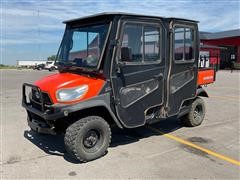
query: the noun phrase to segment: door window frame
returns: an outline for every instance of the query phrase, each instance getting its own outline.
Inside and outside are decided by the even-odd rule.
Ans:
[[[157,22],[148,22],[145,20],[135,21],[137,20],[130,20],[126,19],[128,20],[121,20],[121,23],[119,37],[119,42],[117,48],[116,58],[116,62],[117,64],[122,63],[125,65],[149,65],[160,64],[162,61],[164,53],[163,50],[163,39],[164,41],[163,34],[163,25],[161,21]],[[122,41],[123,43],[124,29],[126,24],[133,24],[147,26],[151,26],[155,27],[159,29],[159,60],[151,61],[145,61],[133,62],[121,61],[120,57],[121,49]],[[144,46],[144,43],[143,44]]]
[[[198,59],[194,56],[196,56],[197,45],[196,40],[197,42],[197,35],[196,33],[197,31],[195,26],[190,24],[186,24],[174,23],[173,27],[172,28],[173,32],[172,30],[172,58],[174,63],[177,64],[186,64],[191,63],[191,64],[195,62]],[[189,28],[193,30],[193,36],[194,34],[193,43],[193,58],[190,60],[184,60],[186,59],[180,60],[175,60],[175,30],[176,26],[178,28]],[[184,41],[185,44],[185,39]],[[185,34],[184,37],[185,38]],[[184,50],[185,52],[185,49]]]

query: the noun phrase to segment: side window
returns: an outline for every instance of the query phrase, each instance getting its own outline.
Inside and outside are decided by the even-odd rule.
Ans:
[[[194,30],[191,28],[176,27],[174,30],[174,55],[175,61],[182,61],[186,60],[186,61],[194,59]]]
[[[126,24],[124,28],[124,32],[123,37],[121,48],[121,60],[127,62],[142,62],[143,58],[143,52],[142,48],[143,44],[143,40],[142,35],[143,27],[142,25],[134,24]]]
[[[185,58],[183,57],[184,51],[184,28],[175,28],[174,33],[174,54],[175,60],[182,60]]]
[[[159,28],[151,26],[145,26],[144,31],[144,48],[145,52],[144,61],[155,61],[160,59],[160,55],[159,46],[160,45],[159,40],[160,35]]]
[[[194,59],[194,51],[193,53],[194,49],[194,33],[193,29],[189,28],[185,28],[185,60],[190,60]]]
[[[156,26],[152,25],[136,24],[131,23],[127,23],[124,27],[122,40],[121,47],[120,57],[121,61],[137,63],[148,62],[153,62],[159,60],[160,60],[160,46],[159,48],[160,40],[160,28]]]

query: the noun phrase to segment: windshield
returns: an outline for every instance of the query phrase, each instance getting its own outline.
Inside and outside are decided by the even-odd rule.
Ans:
[[[93,68],[97,67],[103,48],[107,33],[108,32],[109,24],[98,24],[100,25],[95,25],[80,27],[71,28],[67,28],[64,35],[57,57],[57,62],[62,65],[66,64],[68,65],[80,67]]]

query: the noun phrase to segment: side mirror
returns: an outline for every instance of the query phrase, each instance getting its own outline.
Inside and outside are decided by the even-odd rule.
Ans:
[[[131,61],[132,60],[132,56],[131,49],[127,47],[122,47],[121,50],[121,61]]]

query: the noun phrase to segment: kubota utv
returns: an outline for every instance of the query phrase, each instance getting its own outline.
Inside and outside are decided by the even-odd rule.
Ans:
[[[120,128],[135,128],[163,120],[173,116],[179,118],[187,126],[197,126],[202,123],[205,113],[204,103],[200,96],[209,97],[201,86],[215,81],[215,72],[212,68],[204,69],[198,69],[199,49],[199,35],[197,22],[192,20],[119,13],[103,13],[73,20],[65,21],[66,28],[55,62],[58,67],[59,72],[45,77],[32,84],[23,83],[23,98],[22,105],[27,110],[28,124],[32,130],[38,133],[57,134],[64,134],[65,148],[70,155],[83,163],[104,156],[111,141],[111,127],[116,126]]]

